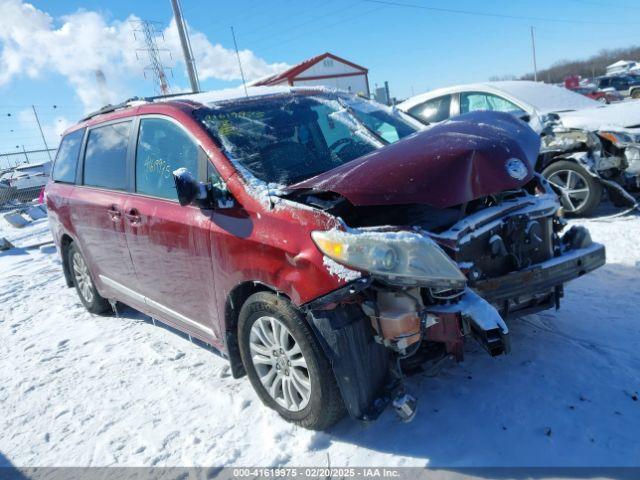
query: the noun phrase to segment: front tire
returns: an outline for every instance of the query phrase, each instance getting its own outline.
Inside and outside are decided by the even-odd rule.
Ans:
[[[574,162],[566,160],[561,160],[551,164],[543,170],[542,174],[549,182],[559,196],[562,206],[567,214],[575,216],[588,216],[592,214],[600,203],[602,195],[602,185],[586,169]]]
[[[99,314],[104,313],[110,309],[110,305],[107,299],[101,296],[97,291],[87,264],[80,250],[76,247],[75,243],[71,243],[68,251],[67,258],[69,270],[72,275],[74,285],[82,303],[90,313]]]
[[[249,297],[240,311],[238,329],[239,348],[243,363],[252,386],[264,404],[276,411],[286,420],[309,429],[322,430],[331,426],[344,415],[344,405],[332,369],[313,332],[301,313],[287,300],[268,292],[259,292]]]

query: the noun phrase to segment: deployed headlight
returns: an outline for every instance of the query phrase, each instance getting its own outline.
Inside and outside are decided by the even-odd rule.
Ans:
[[[597,133],[602,137],[608,140],[613,143],[617,147],[623,147],[629,144],[634,143],[634,138],[630,135],[622,132],[600,131]]]
[[[377,232],[369,231],[347,232],[336,230],[312,232],[312,238],[319,249],[327,256],[339,263],[358,270],[366,271],[383,278],[391,283],[405,285],[416,285],[445,288],[463,288],[466,283],[466,278],[459,268],[435,242],[426,236],[410,232]]]

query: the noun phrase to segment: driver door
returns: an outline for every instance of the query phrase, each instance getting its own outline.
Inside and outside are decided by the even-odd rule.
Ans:
[[[172,171],[182,167],[186,168],[201,180],[205,179],[208,159],[202,149],[182,126],[168,117],[154,116],[140,117],[135,156],[135,194],[130,196],[124,208],[126,237],[137,278],[140,291],[150,309],[161,319],[197,337],[208,340],[217,337],[215,330],[218,324],[211,252],[211,222],[205,212],[194,206],[181,207],[178,202]]]

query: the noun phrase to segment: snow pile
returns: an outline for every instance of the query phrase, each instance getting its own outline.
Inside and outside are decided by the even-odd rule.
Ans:
[[[82,308],[74,290],[65,288],[59,259],[53,248],[0,252],[0,457],[18,466],[108,465],[203,466],[235,465],[346,466],[444,466],[455,469],[462,466],[640,465],[640,324],[637,319],[640,302],[640,217],[626,217],[608,221],[573,221],[590,227],[594,240],[607,244],[608,265],[569,284],[561,310],[545,312],[508,323],[513,348],[511,355],[491,358],[472,341],[467,343],[465,362],[448,367],[436,378],[418,374],[409,379],[408,388],[418,399],[419,410],[413,423],[401,424],[390,409],[368,427],[346,418],[327,433],[310,432],[283,422],[276,414],[262,406],[246,379],[232,380],[226,360],[172,332],[154,325],[147,316],[123,307],[119,318],[90,315]],[[37,243],[49,237],[45,219],[19,230],[10,227],[0,218],[0,234],[18,246]]]

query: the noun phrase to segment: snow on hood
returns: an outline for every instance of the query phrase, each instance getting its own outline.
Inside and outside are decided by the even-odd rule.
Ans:
[[[523,122],[506,113],[492,112],[473,112],[442,123],[424,131],[412,135],[322,174],[289,187],[288,190],[309,190],[319,192],[336,192],[355,205],[384,205],[421,203],[440,208],[446,208],[505,190],[519,188],[532,178],[540,144],[540,137]],[[506,167],[508,163],[514,162],[521,167],[519,178],[512,177]]]
[[[640,128],[640,101],[634,100],[629,101],[599,106],[578,110],[571,112],[558,113],[562,121],[563,125],[569,128],[579,128],[593,131],[607,129]]]

